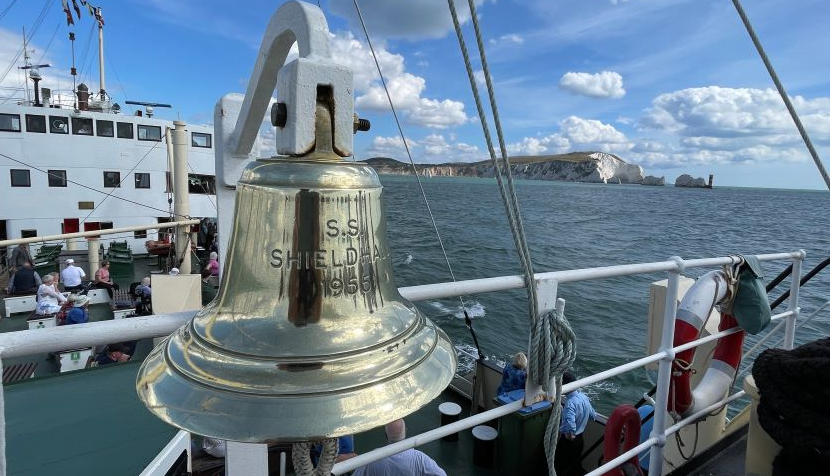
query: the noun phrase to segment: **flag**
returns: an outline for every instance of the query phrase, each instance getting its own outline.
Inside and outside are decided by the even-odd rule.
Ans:
[[[100,26],[104,26],[104,20],[102,16],[101,9],[100,7],[95,7],[95,15],[94,13],[95,18],[99,23]]]
[[[76,0],[72,0],[72,4],[75,11],[79,20],[81,19],[81,12]]]
[[[64,11],[67,17],[67,25],[74,25],[74,21],[70,10],[68,5],[67,0],[62,0],[63,11]]]
[[[87,8],[89,12],[90,16],[95,16],[94,7],[90,4],[84,0],[81,0],[83,5],[85,5]]]

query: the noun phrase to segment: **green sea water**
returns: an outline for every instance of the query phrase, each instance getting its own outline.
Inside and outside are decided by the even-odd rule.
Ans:
[[[517,180],[516,185],[535,272],[540,272],[656,261],[679,255],[685,259],[721,256],[738,253],[757,254],[805,249],[804,273],[830,255],[827,225],[830,214],[830,196],[827,192],[738,188],[695,189]],[[457,280],[521,274],[513,241],[495,181],[490,179],[452,178],[424,178],[423,184]],[[579,341],[575,372],[585,376],[645,355],[649,283],[668,277],[666,273],[656,274],[559,285],[559,296],[566,300],[566,313]],[[415,178],[381,175],[396,280],[399,287],[451,280]],[[465,297],[484,355],[502,361],[527,346],[529,320],[524,289]],[[638,370],[587,388],[600,409],[608,410],[617,404],[635,401],[651,387],[646,371]],[[472,340],[464,322],[458,299],[419,302],[418,306],[446,331],[460,349],[472,350]],[[806,316],[830,297],[830,269],[812,280],[802,291],[800,304]],[[804,327],[797,335],[797,344],[828,335],[829,310]],[[787,261],[764,264],[768,280],[786,267]],[[685,273],[694,278],[708,270],[695,268]],[[790,286],[787,280],[770,297],[776,297]],[[750,336],[745,344],[746,349],[756,340]]]

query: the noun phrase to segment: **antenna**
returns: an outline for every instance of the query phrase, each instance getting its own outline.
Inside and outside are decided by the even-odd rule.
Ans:
[[[144,106],[146,111],[147,117],[152,117],[153,113],[153,108],[158,107],[168,108],[172,108],[172,106],[168,104],[151,102],[147,102],[133,101],[127,100],[124,104],[133,105]]]

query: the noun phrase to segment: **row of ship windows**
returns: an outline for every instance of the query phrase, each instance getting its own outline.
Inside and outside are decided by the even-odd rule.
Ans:
[[[189,193],[204,194],[215,194],[215,177],[211,175],[189,174]],[[11,187],[31,187],[31,179],[30,170],[24,169],[10,169]],[[48,187],[67,187],[67,170],[48,170]],[[122,183],[120,171],[103,171],[103,183],[105,188],[120,188]],[[134,177],[134,189],[150,189],[150,173],[135,172]],[[172,192],[172,186],[169,172],[167,172],[166,192]]]
[[[114,137],[126,139],[131,139],[135,138],[133,123],[125,122],[115,122],[107,120],[95,120],[95,128],[93,128],[93,119],[80,117],[48,116],[48,128],[50,133],[57,134],[68,134],[70,130],[70,118],[72,135],[79,135],[92,136],[96,130],[98,137]],[[9,132],[22,132],[20,116],[16,114],[0,113],[0,131]],[[162,131],[160,126],[138,124],[138,140],[160,142],[162,138]],[[47,116],[26,114],[26,132],[47,133]],[[191,143],[192,147],[212,148],[212,134],[205,133],[191,132]]]
[[[21,238],[33,238],[39,236],[37,230],[38,229],[25,229],[21,231]],[[138,231],[134,231],[134,239],[147,239],[147,230],[140,230]],[[99,222],[100,230],[105,230],[114,228],[112,222]],[[61,231],[63,234],[63,224],[61,224]]]

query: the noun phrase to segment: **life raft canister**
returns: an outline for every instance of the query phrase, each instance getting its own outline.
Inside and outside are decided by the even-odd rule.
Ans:
[[[676,354],[673,364],[668,405],[668,410],[681,415],[686,416],[715,403],[725,396],[733,381],[740,363],[745,332],[742,331],[719,339],[709,367],[697,387],[693,391],[690,384],[691,366],[696,348],[689,349]],[[677,309],[673,345],[677,347],[697,339],[704,324],[714,305],[720,303],[726,295],[728,286],[725,274],[721,271],[711,271],[700,277],[687,292]],[[718,331],[731,329],[739,325],[732,315],[722,313]]]
[[[608,462],[638,445],[640,441],[641,421],[638,410],[633,405],[618,405],[607,420],[604,436],[604,448],[603,461]],[[636,469],[638,476],[643,474],[639,464],[639,456],[635,454],[628,460],[615,468],[605,472],[603,476],[624,476],[623,465],[629,465]]]

